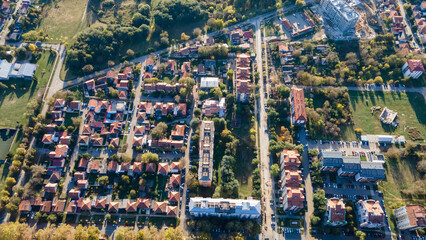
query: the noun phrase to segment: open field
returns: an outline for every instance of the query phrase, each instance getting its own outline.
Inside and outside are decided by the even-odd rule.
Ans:
[[[6,129],[1,129],[0,132],[0,159],[4,159],[8,152],[9,152],[9,148],[12,143],[16,130]]]
[[[55,59],[55,55],[50,53],[49,51],[43,51],[40,58],[37,62],[37,69],[36,76],[39,81],[11,80],[2,82],[8,86],[8,88],[4,90],[0,90],[0,127],[15,127],[17,123],[26,124],[28,120],[24,115],[27,109],[26,107],[28,103],[37,96],[42,96],[43,93],[48,81]]]
[[[404,135],[408,140],[409,138],[407,131],[409,127],[414,127],[418,129],[422,137],[426,139],[426,111],[423,110],[426,109],[423,97],[419,94],[415,93],[376,92],[371,92],[349,91],[351,111],[353,115],[354,124],[354,128],[361,128],[363,134],[385,134]],[[379,117],[381,111],[376,111],[376,114],[371,114],[370,108],[374,106],[380,106],[383,110],[384,106],[398,113],[398,118],[399,126],[395,128],[384,125],[380,122]],[[352,138],[353,136],[348,137],[348,133],[354,135],[353,131],[347,131],[346,138]]]
[[[388,160],[385,165],[386,176],[386,180],[379,183],[379,190],[383,191],[385,204],[387,208],[390,218],[389,222],[393,232],[396,229],[394,220],[394,216],[392,206],[404,205],[409,203],[414,204],[419,204],[426,205],[426,199],[421,196],[417,197],[409,198],[405,196],[400,192],[403,190],[412,188],[416,185],[416,181],[421,179],[421,175],[419,173],[416,169],[416,162],[405,159],[398,160]]]
[[[48,34],[50,42],[54,42],[67,41],[71,39],[80,31],[86,26],[86,22],[83,20],[82,22],[83,15],[85,11],[87,0],[61,0],[63,1],[53,2],[48,6],[44,8],[43,13],[45,16],[40,24],[39,29],[45,30],[43,31]]]

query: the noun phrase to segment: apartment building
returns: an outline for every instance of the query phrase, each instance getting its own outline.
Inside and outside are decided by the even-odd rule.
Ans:
[[[261,205],[259,200],[247,199],[248,200],[240,199],[225,199],[221,198],[217,199],[209,198],[196,197],[190,199],[189,206],[189,212],[192,216],[197,217],[217,217],[229,219],[231,218],[246,219],[259,219],[261,212]]]
[[[345,205],[341,199],[335,198],[329,198],[331,199],[327,199],[327,209],[325,213],[325,225],[336,227],[339,226],[343,226],[347,224],[346,219],[345,221],[346,212]]]
[[[331,21],[333,25],[343,32],[346,32],[350,30],[354,30],[356,24],[357,24],[359,17],[358,13],[354,9],[348,5],[348,3],[342,0],[321,0],[321,7],[323,8],[323,12],[327,18]]]
[[[426,226],[425,207],[421,205],[407,205],[400,208],[399,208],[394,211],[396,220],[397,226],[399,230],[405,230],[414,231],[419,229],[426,228]]]
[[[374,200],[370,199],[371,200],[359,200],[356,204],[358,219],[359,224],[361,228],[380,228],[384,226],[385,226],[384,218],[384,212],[379,202],[379,201]]]
[[[292,124],[295,125],[302,125],[306,124],[307,120],[306,110],[305,107],[304,90],[300,88],[293,87],[291,91],[291,99],[292,119]]]
[[[200,186],[206,187],[210,187],[212,183],[213,177],[213,160],[214,138],[214,121],[202,121],[201,126],[200,136],[199,151],[199,159],[198,178]]]
[[[343,177],[354,177],[356,181],[361,182],[375,182],[383,180],[385,177],[385,172],[382,162],[366,161],[361,161],[360,156],[342,156],[342,153],[337,151],[333,151],[329,152],[321,152],[319,155],[319,159],[322,163],[321,171],[326,172],[337,172],[338,176]]]

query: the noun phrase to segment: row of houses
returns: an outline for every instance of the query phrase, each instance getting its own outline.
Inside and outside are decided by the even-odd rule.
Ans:
[[[251,70],[250,65],[251,61],[250,59],[250,55],[241,53],[237,55],[236,61],[235,84],[235,92],[236,100],[240,102],[248,102],[251,92]]]
[[[176,206],[170,205],[168,201],[164,201],[160,202],[145,198],[139,198],[136,200],[123,199],[112,201],[111,198],[104,196],[94,196],[94,198],[85,198],[81,197],[76,200],[72,200],[67,204],[66,200],[62,200],[56,199],[52,201],[43,201],[42,197],[37,197],[33,200],[22,200],[19,206],[19,212],[24,213],[34,212],[49,213],[59,213],[64,212],[68,214],[79,213],[101,212],[118,213],[136,213],[141,214],[143,213],[176,216],[178,213],[178,207]]]
[[[91,79],[87,80],[84,84],[85,96],[88,97],[93,96],[100,90],[108,92],[108,87],[113,87],[119,91],[118,97],[120,100],[124,100],[128,99],[129,94],[132,89],[130,89],[130,82],[133,77],[132,69],[129,67],[124,67],[121,73],[114,70],[108,71],[106,75],[95,79]]]
[[[297,150],[283,150],[280,156],[280,161],[281,177],[279,181],[281,195],[280,199],[282,203],[283,211],[296,213],[304,208],[304,203],[305,199],[304,192],[303,188],[300,187],[303,181],[302,179],[301,170],[299,170],[300,164],[301,166],[300,156]]]

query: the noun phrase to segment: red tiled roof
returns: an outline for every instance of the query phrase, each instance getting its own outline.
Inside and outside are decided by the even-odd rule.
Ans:
[[[101,165],[100,161],[92,161],[91,168],[90,166],[90,171],[99,171],[100,165]]]
[[[167,173],[169,172],[169,167],[168,163],[159,163],[158,166],[158,173],[164,173],[162,174]]]
[[[305,90],[294,87],[292,89],[293,98],[292,102],[293,104],[294,114],[294,118],[297,122],[297,120],[302,120],[306,121],[307,119],[306,111],[305,106],[304,91]]]
[[[81,210],[86,211],[90,211],[92,206],[92,200],[90,199],[85,199],[82,201]]]
[[[118,202],[110,202],[109,204],[108,211],[111,212],[118,212],[119,206],[120,203]]]
[[[185,129],[185,125],[176,125],[171,134],[173,136],[184,136]]]
[[[66,202],[65,200],[57,200],[53,202],[52,209],[51,211],[54,212],[63,212],[65,208]]]
[[[133,172],[142,172],[142,162],[134,162],[133,167]]]
[[[167,208],[168,203],[164,201],[163,202],[159,202],[155,201],[153,205],[154,205],[153,210],[156,213],[165,213]]]
[[[137,210],[138,203],[136,202],[128,202],[127,204],[126,211],[129,212],[136,212]]]
[[[110,161],[108,165],[108,171],[116,171],[117,169],[118,163],[115,161]]]
[[[119,147],[119,138],[112,138],[110,142],[110,144],[114,146],[115,148]]]
[[[177,206],[169,206],[171,205],[167,206],[167,215],[177,215],[178,210]]]
[[[418,71],[425,72],[425,70],[423,64],[421,60],[411,59],[412,60],[407,60],[407,63],[409,67],[410,71],[411,72]]]
[[[31,201],[29,200],[22,200],[19,206],[19,211],[30,211],[31,207]]]
[[[138,204],[138,208],[147,209],[149,209],[150,208],[150,204],[151,200],[147,198],[138,198],[137,200]]]
[[[147,163],[145,168],[145,172],[154,173],[156,168],[156,163]]]
[[[106,206],[107,199],[105,198],[101,198],[103,199],[96,199],[96,203],[95,203],[94,207],[98,209],[104,209]]]
[[[86,158],[81,158],[78,165],[79,168],[87,168],[89,160],[85,159]]]
[[[168,197],[170,202],[178,202],[179,200],[179,193],[176,191],[171,191],[170,193],[169,191]]]
[[[51,212],[52,202],[50,201],[43,201],[42,205],[41,206],[40,212]]]
[[[340,200],[336,198],[331,198],[333,199],[329,199],[328,198],[327,205],[330,209],[329,213],[332,221],[337,222],[344,221],[345,219],[345,204]]]
[[[52,143],[53,135],[54,134],[44,134],[43,139],[42,137],[42,142],[45,143]]]

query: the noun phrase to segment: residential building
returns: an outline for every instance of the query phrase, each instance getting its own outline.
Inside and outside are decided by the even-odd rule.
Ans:
[[[359,182],[377,182],[382,180],[385,179],[385,171],[383,167],[383,163],[381,162],[376,162],[362,161],[360,171],[355,176],[355,180]]]
[[[343,161],[342,154],[340,151],[332,151],[328,152],[320,152],[320,155],[319,153],[318,158],[322,163],[321,171],[327,172],[325,171],[334,172],[335,172],[343,165]]]
[[[407,205],[400,208],[399,208],[394,211],[396,220],[397,226],[399,230],[405,230],[414,231],[419,229],[426,228],[426,226],[425,207],[421,205]]]
[[[11,78],[20,78],[26,80],[32,80],[37,68],[37,64],[25,63],[10,63],[6,61],[8,60],[3,59],[1,60],[0,61],[0,80],[8,80]]]
[[[215,115],[221,118],[222,117],[224,116],[226,111],[225,99],[223,96],[219,101],[215,100],[208,100],[204,101],[202,108],[203,115],[210,117],[214,115]]]
[[[201,77],[200,82],[200,89],[204,91],[210,91],[210,89],[214,88],[219,87],[219,78],[217,77]]]
[[[409,77],[416,79],[420,77],[425,71],[423,64],[421,60],[410,59],[403,65],[402,70],[402,71],[404,78]]]
[[[305,197],[303,193],[303,188],[297,187],[298,188],[285,187],[284,190],[282,199],[283,205],[283,210],[287,212],[291,212],[295,213],[303,209]]]
[[[384,221],[385,219],[384,211],[380,205],[379,201],[374,200],[370,199],[371,200],[359,200],[356,204],[358,218],[359,226],[362,228],[380,228],[385,226],[386,225]]]
[[[359,17],[358,13],[351,7],[350,7],[348,3],[342,0],[321,0],[321,7],[323,8],[323,12],[332,23],[332,24],[343,32],[347,32],[354,29],[358,21]]]
[[[339,226],[343,226],[347,224],[345,217],[346,212],[345,205],[341,199],[335,198],[329,198],[331,199],[327,199],[327,209],[325,213],[325,225],[336,227]]]
[[[189,212],[192,216],[197,217],[217,217],[229,219],[229,218],[248,219],[259,219],[261,212],[261,205],[259,200],[247,199],[248,200],[238,199],[225,199],[221,198],[217,199],[209,198],[196,197],[194,198],[190,198],[189,207]]]
[[[210,187],[213,179],[213,160],[214,138],[214,125],[213,121],[202,121],[201,126],[200,138],[199,149],[199,159],[198,178],[200,186],[206,187]]]
[[[302,125],[306,124],[307,120],[306,110],[305,107],[304,90],[300,88],[293,87],[291,91],[291,99],[292,119],[292,124],[295,125]]]
[[[290,150],[284,149],[286,150],[283,150],[280,156],[280,162],[281,170],[285,169],[288,170],[298,170],[301,164],[300,157],[300,155],[297,150]]]

